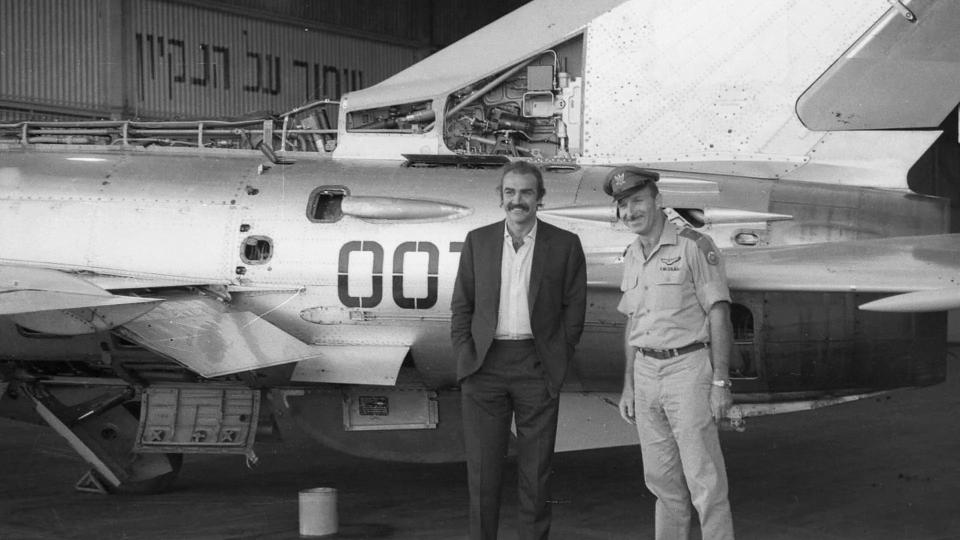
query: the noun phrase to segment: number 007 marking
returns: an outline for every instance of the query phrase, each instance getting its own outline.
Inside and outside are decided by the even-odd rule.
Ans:
[[[393,272],[392,276],[393,300],[398,307],[405,309],[429,309],[436,304],[438,296],[439,266],[439,250],[433,242],[402,242],[395,250],[393,256]],[[344,244],[339,252],[338,273],[338,293],[340,301],[345,307],[356,308],[373,308],[381,303],[383,295],[383,279],[384,249],[378,242],[368,241],[352,241]],[[427,257],[427,296],[423,298],[415,298],[404,296],[404,274],[403,269],[406,255],[410,253],[425,253]],[[351,296],[348,291],[350,255],[355,252],[370,252],[373,256],[373,263],[371,275],[372,293],[368,297]],[[450,242],[450,253],[459,253],[462,248],[462,242]]]

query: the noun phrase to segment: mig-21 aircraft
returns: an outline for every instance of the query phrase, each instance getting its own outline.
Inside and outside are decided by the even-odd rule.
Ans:
[[[942,133],[938,128],[960,102],[960,4],[949,0],[591,0],[537,0],[375,86],[345,95],[335,112],[324,102],[259,121],[18,123],[0,126],[0,414],[48,423],[92,465],[77,487],[114,492],[151,491],[170,485],[185,453],[252,454],[256,436],[298,427],[329,447],[373,458],[433,462],[461,459],[459,396],[449,338],[450,298],[462,243],[468,230],[503,218],[495,188],[499,166],[511,160],[529,160],[543,169],[547,188],[539,217],[579,234],[586,252],[590,290],[584,335],[564,387],[557,447],[561,451],[635,443],[635,434],[615,408],[622,378],[622,316],[617,313],[623,251],[634,236],[620,224],[601,183],[613,166],[628,164],[657,170],[669,219],[711,235],[723,253],[733,295],[735,428],[747,417],[839,403],[895,388],[936,384],[945,378],[947,311],[960,307],[960,236],[949,233],[949,200],[911,191],[907,176]]]

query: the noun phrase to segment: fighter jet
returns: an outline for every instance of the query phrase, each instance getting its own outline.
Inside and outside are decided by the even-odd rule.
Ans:
[[[616,312],[624,249],[632,239],[601,185],[612,166],[631,164],[657,170],[670,220],[711,235],[723,253],[733,294],[732,318],[736,342],[731,420],[840,403],[896,388],[936,384],[945,378],[947,311],[960,307],[960,235],[949,234],[949,200],[910,191],[907,174],[942,134],[938,128],[960,101],[960,4],[947,0],[673,0],[537,0],[373,87],[345,95],[332,118],[329,102],[307,106],[267,121],[24,123],[0,125],[0,414],[48,423],[91,464],[78,489],[114,492],[154,491],[171,485],[185,453],[254,455],[256,437],[296,428],[341,451],[381,459],[435,462],[461,459],[459,395],[449,339],[450,297],[463,240],[468,230],[503,218],[495,188],[499,166],[512,160],[529,160],[544,170],[547,191],[539,217],[579,234],[588,260],[589,301],[585,333],[561,396],[559,451],[634,444],[636,435],[615,409],[621,383],[623,318]]]

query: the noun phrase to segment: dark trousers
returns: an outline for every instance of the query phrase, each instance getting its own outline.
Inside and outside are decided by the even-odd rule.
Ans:
[[[464,380],[461,386],[465,445],[467,459],[470,501],[470,539],[475,540],[497,539],[503,464],[510,435],[511,417],[515,420],[517,436],[519,535],[521,539],[537,540],[549,538],[551,510],[547,502],[552,459],[556,436],[559,399],[550,395],[532,340],[519,341],[495,341],[480,370]]]

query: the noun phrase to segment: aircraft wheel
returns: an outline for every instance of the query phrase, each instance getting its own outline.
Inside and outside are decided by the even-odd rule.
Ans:
[[[134,479],[124,482],[119,486],[114,486],[101,478],[101,482],[110,494],[127,495],[135,495],[156,494],[168,491],[173,485],[182,467],[184,454],[174,453],[167,454],[135,454],[134,460],[129,466],[133,475]],[[148,469],[157,466],[158,461],[166,460],[172,470],[153,476],[149,476]]]

